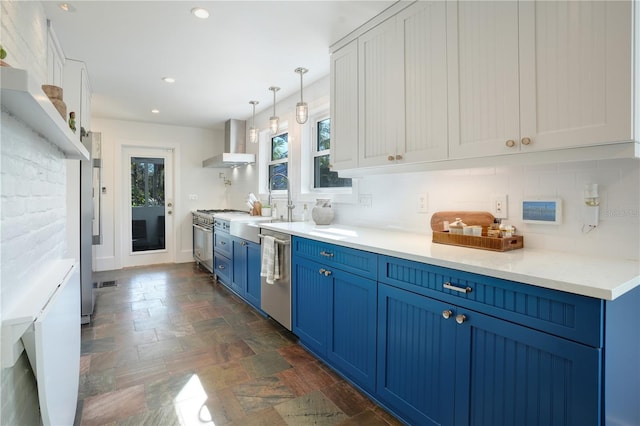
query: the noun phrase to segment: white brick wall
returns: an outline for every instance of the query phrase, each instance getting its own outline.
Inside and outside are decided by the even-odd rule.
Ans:
[[[29,280],[38,266],[49,260],[61,258],[65,247],[66,203],[66,170],[63,153],[54,145],[43,139],[22,123],[3,111],[2,118],[0,161],[1,194],[0,227],[2,300],[3,306],[9,306],[24,288],[23,284]]]
[[[42,4],[36,1],[2,0],[0,4],[0,39],[4,48],[8,52],[5,61],[15,68],[28,69],[31,75],[38,81],[47,82],[47,65],[46,61],[47,49],[47,30],[46,19]]]

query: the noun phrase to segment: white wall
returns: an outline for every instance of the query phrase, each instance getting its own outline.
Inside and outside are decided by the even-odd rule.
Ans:
[[[62,258],[65,249],[66,231],[66,169],[64,157],[61,151],[3,110],[1,115],[0,152],[1,205],[0,212],[0,306],[10,306],[25,288],[25,282],[32,280],[46,262]],[[47,39],[46,20],[41,2],[1,1],[0,6],[0,39],[8,54],[5,61],[14,67],[26,69],[35,81],[46,83],[46,65]],[[40,418],[36,381],[24,351],[15,366],[2,370],[0,388],[0,424],[39,424]]]
[[[122,154],[122,147],[127,145],[140,146],[175,147],[178,155],[175,160],[175,192],[174,227],[176,235],[175,258],[177,262],[192,262],[192,242],[191,211],[198,209],[219,208],[228,208],[230,196],[233,187],[226,187],[219,175],[225,169],[211,169],[202,167],[202,160],[222,152],[224,141],[224,131],[152,124],[104,119],[93,117],[91,131],[102,133],[103,149],[103,186],[107,192],[102,196],[103,210],[103,244],[95,247],[95,256],[94,269],[98,271],[122,268],[121,250],[123,226],[119,209],[123,190],[117,183],[123,180],[114,173],[128,173],[128,167],[121,171],[114,170]],[[197,200],[189,199],[190,194],[197,196]]]

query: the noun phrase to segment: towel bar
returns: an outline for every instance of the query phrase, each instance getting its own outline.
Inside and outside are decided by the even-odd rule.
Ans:
[[[285,245],[289,245],[290,243],[290,241],[274,238],[274,241],[280,244]],[[265,237],[266,236],[262,234],[258,234],[259,238],[261,238],[261,239]]]

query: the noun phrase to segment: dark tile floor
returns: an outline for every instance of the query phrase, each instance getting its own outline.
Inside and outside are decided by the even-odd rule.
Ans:
[[[94,282],[116,280],[117,286],[96,289],[96,305],[91,324],[82,327],[82,348],[77,425],[349,425],[397,425],[401,424],[299,346],[294,335],[273,321],[264,317],[192,264],[177,264],[94,273]]]

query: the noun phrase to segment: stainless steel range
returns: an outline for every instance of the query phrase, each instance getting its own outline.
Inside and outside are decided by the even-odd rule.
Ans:
[[[210,209],[208,210],[197,210],[192,212],[193,242],[193,256],[198,266],[201,266],[213,273],[213,240],[214,214],[227,213],[247,214],[248,213],[230,209]]]

